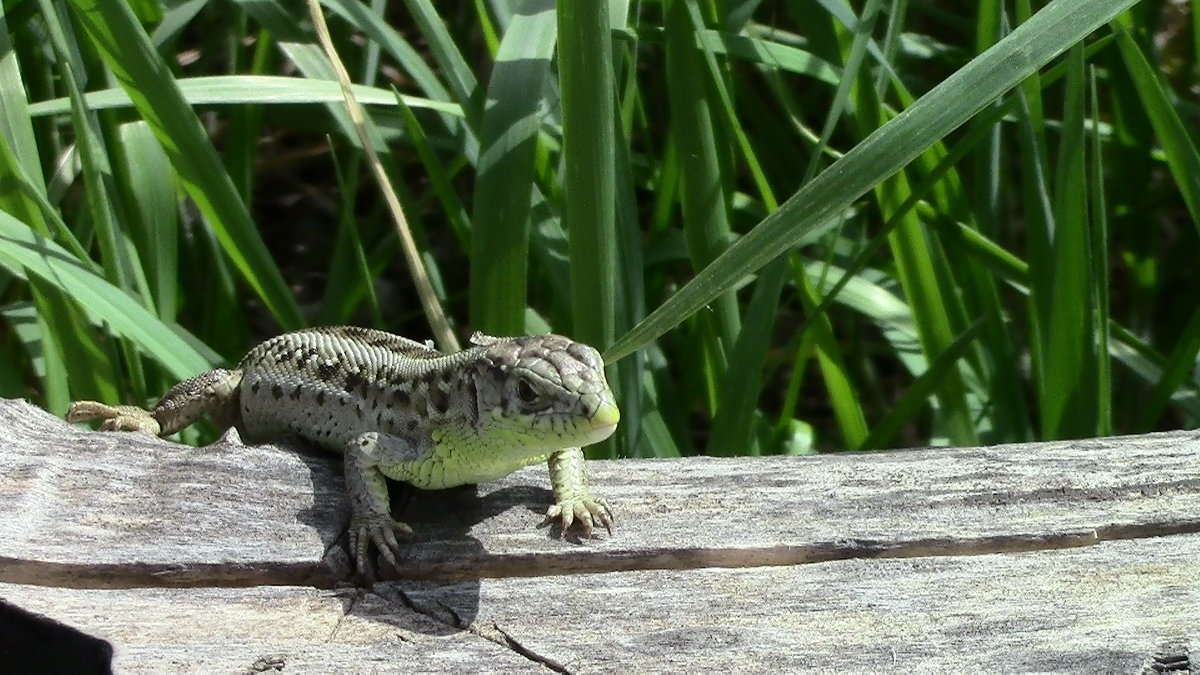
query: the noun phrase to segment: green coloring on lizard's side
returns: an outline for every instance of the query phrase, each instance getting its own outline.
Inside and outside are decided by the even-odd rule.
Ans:
[[[451,355],[390,333],[358,327],[325,327],[284,334],[260,344],[246,355],[236,370],[214,369],[175,385],[151,410],[83,401],[71,404],[68,421],[104,420],[100,429],[142,431],[166,437],[208,414],[224,429],[234,427],[250,443],[296,436],[342,453],[352,512],[349,534],[351,553],[360,572],[368,570],[368,547],[372,542],[393,565],[400,547],[396,536],[411,533],[410,527],[391,518],[385,477],[431,490],[496,479],[532,463],[547,461],[555,498],[546,518],[560,520],[565,531],[577,522],[589,537],[595,523],[611,531],[612,513],[603,500],[590,495],[581,447],[610,437],[620,417],[597,350],[558,335],[500,338],[475,334],[468,349]]]

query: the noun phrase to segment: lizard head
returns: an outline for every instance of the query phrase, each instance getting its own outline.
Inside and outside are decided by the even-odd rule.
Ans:
[[[474,376],[478,410],[478,423],[481,432],[503,438],[523,447],[557,449],[589,445],[606,439],[614,432],[620,417],[613,394],[606,381],[601,356],[594,348],[558,335],[547,335],[511,338],[495,338],[477,334],[472,337],[477,359]]]

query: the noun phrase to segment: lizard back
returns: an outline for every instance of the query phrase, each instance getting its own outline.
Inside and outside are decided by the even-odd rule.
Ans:
[[[347,441],[369,430],[408,437],[416,445],[426,445],[432,426],[451,418],[472,415],[459,364],[468,353],[446,355],[426,345],[392,334],[367,328],[342,326],[309,329],[282,335],[258,345],[243,358],[240,366],[243,376],[240,395],[241,431],[251,442],[290,434],[340,452]]]

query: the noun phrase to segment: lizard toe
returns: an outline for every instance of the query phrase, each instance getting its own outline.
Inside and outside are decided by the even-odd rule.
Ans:
[[[595,498],[592,504],[592,514],[595,520],[604,527],[607,532],[611,535],[615,519],[611,509],[605,501],[600,498]]]
[[[412,530],[407,524],[396,521],[387,516],[377,516],[373,517],[356,518],[349,529],[349,538],[350,548],[359,571],[366,575],[370,569],[369,550],[372,543],[386,561],[393,566],[397,566],[397,555],[400,550],[399,537],[408,537],[412,535]]]
[[[591,538],[597,525],[604,527],[607,532],[611,534],[614,521],[611,510],[603,499],[587,497],[571,497],[552,505],[547,512],[545,522],[557,521],[561,522],[561,528],[564,533],[577,525],[585,537]]]

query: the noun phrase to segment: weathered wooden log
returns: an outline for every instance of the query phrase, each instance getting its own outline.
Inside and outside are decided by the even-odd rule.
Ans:
[[[393,580],[363,586],[351,578],[343,541],[347,515],[338,456],[314,450],[219,443],[197,449],[135,434],[101,434],[73,427],[26,403],[0,399],[0,598],[112,642],[120,671],[461,669],[599,671],[842,669],[1138,670],[1200,664],[1200,434],[1192,432],[996,447],[758,458],[612,461],[590,463],[595,490],[613,503],[619,520],[615,534],[581,542],[539,525],[551,497],[544,468],[531,467],[478,489],[417,494],[401,516],[417,531]]]

